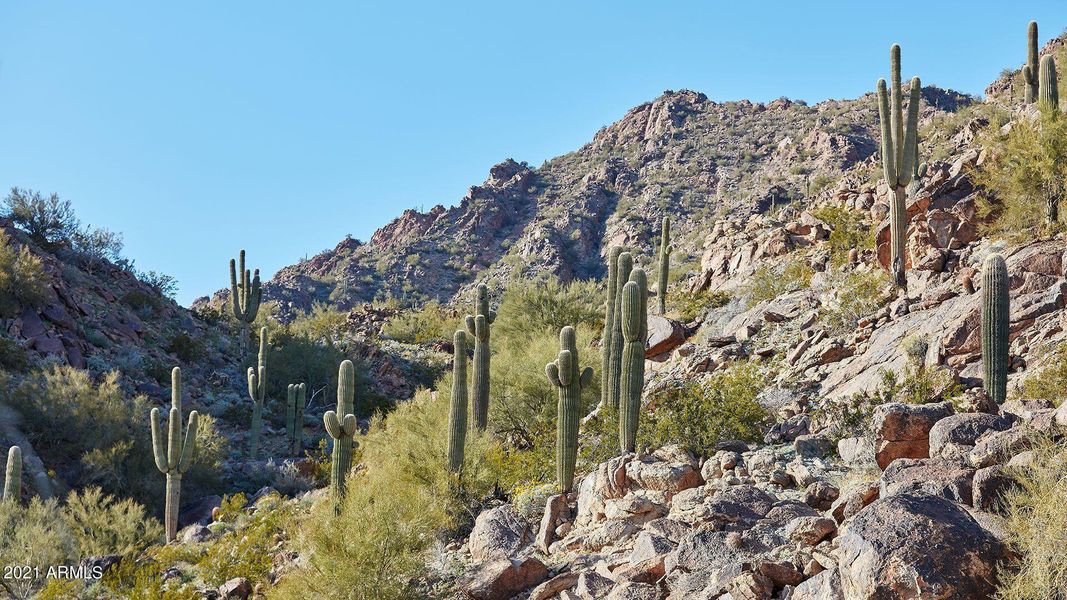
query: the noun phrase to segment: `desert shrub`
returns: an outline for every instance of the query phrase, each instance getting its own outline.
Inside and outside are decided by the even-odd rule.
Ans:
[[[47,583],[45,574],[50,566],[66,564],[76,557],[74,540],[66,528],[55,500],[42,501],[35,497],[26,507],[16,502],[0,502],[0,564],[7,566],[22,566],[38,569],[37,574],[31,573],[24,577],[22,573],[0,569],[0,588],[15,599],[29,599]]]
[[[293,530],[308,556],[308,567],[282,580],[274,591],[278,599],[336,596],[365,600],[386,600],[418,597],[412,587],[413,578],[424,572],[424,555],[440,533],[472,519],[473,499],[485,497],[491,490],[494,478],[483,459],[489,437],[469,435],[462,478],[455,478],[445,470],[448,410],[448,394],[423,392],[399,406],[386,417],[376,415],[367,434],[358,436],[358,460],[365,468],[350,477],[346,498],[336,516],[329,500],[318,504],[307,519],[296,522]]]
[[[1046,358],[1039,368],[1028,371],[1022,387],[1022,397],[1032,399],[1043,399],[1051,401],[1057,406],[1062,403],[1067,396],[1067,344],[1062,344],[1046,354]]]
[[[923,404],[954,400],[962,395],[963,388],[951,371],[943,368],[926,368],[920,365],[907,364],[901,373],[890,369],[881,369],[879,386],[874,393],[874,403],[879,404],[890,402],[904,402],[914,404]]]
[[[174,298],[178,288],[178,282],[174,277],[167,274],[151,270],[149,271],[137,271],[135,274],[138,280],[147,285],[160,296]]]
[[[767,413],[757,401],[758,394],[767,384],[769,376],[753,363],[738,363],[701,382],[688,381],[677,387],[668,388],[652,396],[643,414],[639,434],[639,444],[644,447],[657,448],[667,444],[680,444],[699,455],[709,455],[720,441],[731,439],[758,441],[768,418]]]
[[[69,494],[62,512],[63,520],[75,539],[80,557],[116,554],[128,555],[138,553],[151,544],[159,542],[163,537],[163,529],[160,523],[146,514],[144,507],[129,499],[118,499],[103,493],[99,487],[89,487],[80,492],[75,491]]]
[[[890,278],[885,271],[877,270],[858,270],[843,274],[837,271],[831,275],[829,296],[824,303],[820,311],[820,319],[829,331],[836,334],[852,332],[861,318],[869,316],[892,299]]]
[[[878,399],[870,395],[864,394],[855,394],[846,398],[824,399],[818,404],[812,412],[812,421],[819,427],[826,427],[829,438],[835,443],[843,438],[850,437],[868,436],[872,435],[871,427],[874,408],[879,404]]]
[[[160,306],[160,301],[158,296],[149,293],[142,289],[133,289],[122,295],[122,301],[128,306],[143,315],[143,314],[157,310]]]
[[[553,277],[539,280],[520,280],[509,286],[502,296],[493,333],[496,339],[521,343],[530,332],[545,331],[558,333],[562,327],[569,325],[577,328],[583,326],[595,331],[603,328],[603,292],[597,290],[593,282],[576,281],[565,285]]]
[[[201,577],[210,585],[217,586],[234,577],[244,577],[254,584],[266,581],[272,566],[273,558],[286,534],[293,511],[291,504],[284,503],[278,494],[271,494],[258,500],[254,511],[239,519],[238,527],[226,533],[209,545],[197,564],[197,569]]]
[[[1039,232],[1062,230],[1065,216],[1061,207],[1058,222],[1049,227],[1045,224],[1045,205],[1049,200],[1060,203],[1064,196],[1067,183],[1067,117],[1057,112],[1042,110],[1038,119],[1021,118],[1014,120],[1007,135],[1002,135],[999,129],[988,129],[981,137],[982,144],[988,149],[988,159],[972,174],[982,192],[980,209],[995,220],[990,228],[994,232],[1018,239],[1024,239]]]
[[[182,361],[186,363],[190,363],[200,359],[204,351],[204,346],[202,341],[184,332],[180,332],[171,338],[164,350],[176,356]]]
[[[325,303],[316,302],[308,312],[298,315],[289,325],[290,331],[296,335],[301,335],[311,340],[332,345],[340,341],[345,330],[348,315],[347,311],[335,308]]]
[[[420,309],[401,313],[389,319],[383,327],[382,334],[386,337],[404,343],[421,344],[447,340],[451,340],[454,333],[461,325],[458,317],[452,315],[436,301],[431,301],[423,305]]]
[[[105,573],[98,585],[115,597],[127,600],[200,600],[203,596],[193,584],[183,582],[176,578],[164,580],[163,572],[166,567],[160,563],[152,560],[140,561],[130,558],[124,558]]]
[[[718,291],[704,291],[692,292],[680,290],[675,290],[667,297],[667,305],[668,311],[676,315],[684,322],[690,322],[704,314],[706,310],[722,307],[729,303],[731,297],[728,292]]]
[[[1067,512],[1062,505],[1067,492],[1067,445],[1042,440],[1037,444],[1036,455],[1027,467],[1013,470],[1017,485],[1009,490],[1003,500],[1006,516],[1005,527],[1008,541],[1018,554],[1010,569],[1002,569],[997,597],[1006,600],[1039,600],[1063,597],[1063,590],[1067,589],[1067,556],[1062,551],[1067,542]]]
[[[849,209],[842,206],[828,206],[816,210],[812,215],[828,224],[832,229],[829,239],[831,254],[831,265],[836,266],[845,264],[850,250],[854,248],[858,250],[870,249],[874,247],[875,235],[866,215],[862,211]]]
[[[15,340],[0,334],[0,369],[16,372],[23,372],[29,367],[29,358],[24,348]]]
[[[97,268],[105,264],[119,262],[122,258],[121,254],[124,246],[122,234],[103,228],[87,227],[74,231],[70,239],[72,249],[78,262],[86,271],[91,273]]]
[[[766,300],[772,299],[787,293],[808,288],[814,271],[802,257],[792,256],[778,264],[761,267],[755,271],[743,291],[747,297],[750,306]]]
[[[20,250],[16,251],[7,234],[0,230],[0,315],[13,316],[22,308],[35,308],[41,306],[48,299],[50,278],[44,270],[41,260],[32,254],[27,246],[23,246]]]
[[[47,197],[36,191],[14,187],[1,203],[5,215],[18,227],[24,231],[38,244],[53,249],[67,242],[77,232],[79,224],[70,201],[61,199],[54,193]]]

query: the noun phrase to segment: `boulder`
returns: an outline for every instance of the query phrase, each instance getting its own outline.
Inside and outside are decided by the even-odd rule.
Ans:
[[[798,456],[809,458],[820,458],[830,453],[833,447],[833,443],[827,436],[820,434],[805,434],[796,437],[794,440],[794,447]]]
[[[658,315],[648,315],[648,340],[646,344],[645,357],[651,358],[666,354],[670,352],[685,342],[685,328],[681,323]]]
[[[842,588],[840,573],[836,568],[830,570],[822,571],[796,586],[789,598],[791,600],[845,600]]]
[[[964,413],[951,415],[940,420],[932,427],[929,433],[929,455],[933,457],[956,458],[964,455],[971,450],[980,436],[987,431],[992,430],[1001,431],[1010,427],[1011,423],[1009,419],[996,415],[981,413]]]
[[[544,564],[533,556],[518,560],[499,558],[481,564],[461,581],[460,586],[469,597],[475,600],[507,600],[524,591],[545,581],[549,574]]]
[[[994,465],[977,470],[973,479],[972,490],[973,494],[972,506],[977,509],[992,512],[998,511],[1001,507],[1001,502],[1005,494],[1015,484],[1014,479],[1007,474],[1002,466]]]
[[[605,598],[605,600],[656,600],[660,597],[657,588],[651,584],[631,582],[627,581],[618,584],[611,590]]]
[[[837,531],[837,524],[833,519],[821,516],[806,516],[794,519],[787,524],[784,530],[784,535],[794,542],[810,546],[815,546],[825,539],[834,535]]]
[[[705,505],[708,511],[708,520],[716,522],[726,530],[741,530],[749,528],[770,511],[776,500],[762,490],[752,485],[737,485],[724,490],[705,501]]]
[[[599,600],[605,597],[610,591],[614,584],[613,580],[594,571],[585,571],[580,574],[575,587],[575,591],[578,597],[584,600]]]
[[[857,467],[875,463],[875,452],[874,445],[871,439],[867,437],[847,437],[839,440],[837,446],[838,454],[846,466]]]
[[[895,402],[881,405],[875,408],[872,418],[873,427],[875,434],[876,462],[883,471],[890,463],[899,458],[927,458],[929,454],[929,433],[936,422],[952,414],[953,408],[951,402],[921,405],[915,405]]]
[[[625,474],[631,486],[642,489],[667,492],[668,497],[683,490],[699,486],[704,483],[700,473],[692,464],[684,462],[663,462],[650,457],[642,457],[641,459],[628,462],[625,467]]]
[[[835,486],[825,481],[817,481],[808,485],[804,491],[804,502],[809,506],[817,510],[822,511],[828,510],[840,495],[840,490]]]
[[[1032,433],[1024,427],[1014,427],[1003,431],[990,431],[981,436],[967,457],[968,462],[977,469],[1008,461],[1016,454],[1031,448],[1033,443]]]
[[[484,562],[492,558],[509,558],[529,542],[530,532],[529,524],[519,516],[511,504],[505,504],[482,512],[477,518],[468,540],[468,546],[472,557],[475,561]]]
[[[942,497],[905,493],[878,500],[863,510],[843,529],[838,538],[838,560],[843,596],[852,600],[878,600],[889,598],[991,598],[996,590],[997,563],[1005,556],[1005,547],[958,505]]]
[[[901,493],[921,493],[943,497],[962,504],[970,504],[972,497],[972,481],[975,473],[974,469],[946,459],[909,459],[904,458],[893,461],[881,476],[880,498],[884,498]]]
[[[548,600],[559,595],[563,591],[573,588],[576,584],[580,574],[576,572],[564,572],[542,583],[532,590],[529,596],[528,600]]]
[[[248,598],[252,591],[252,587],[248,579],[243,577],[239,577],[228,580],[218,588],[218,593],[221,598],[229,598],[244,599]]]
[[[854,485],[846,489],[831,506],[830,513],[839,524],[849,519],[865,507],[879,498],[880,490],[880,482],[876,481]]]
[[[551,495],[547,500],[545,508],[535,539],[536,547],[545,553],[548,553],[550,547],[555,538],[555,530],[562,522],[568,511],[567,500],[566,496],[561,494]]]

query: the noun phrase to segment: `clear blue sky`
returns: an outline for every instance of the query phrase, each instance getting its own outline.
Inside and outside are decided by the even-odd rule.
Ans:
[[[336,244],[347,233],[363,240],[406,208],[458,203],[468,186],[483,181],[491,165],[509,156],[535,164],[581,146],[597,129],[667,89],[695,88],[715,100],[856,97],[888,71],[888,45],[902,43],[905,76],[919,73],[923,81],[978,94],[1004,68],[1024,61],[1026,23],[1032,18],[1040,22],[1042,43],[1067,26],[1061,2],[892,2],[893,17],[885,24],[884,2],[581,2],[501,2],[64,2],[3,0],[0,9],[0,188],[27,187],[71,198],[83,221],[124,232],[127,253],[140,268],[164,271],[178,278],[182,304],[227,284],[227,260],[243,246],[265,274]]]

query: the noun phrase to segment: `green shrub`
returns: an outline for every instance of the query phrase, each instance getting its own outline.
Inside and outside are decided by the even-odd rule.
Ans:
[[[508,287],[501,298],[497,320],[493,328],[494,342],[522,344],[526,336],[532,332],[549,332],[557,335],[563,326],[584,327],[598,332],[603,326],[603,292],[598,290],[593,282],[577,281],[563,285],[555,277],[536,280],[519,280]]]
[[[691,292],[680,290],[675,290],[668,297],[668,312],[675,314],[682,322],[690,322],[704,314],[707,310],[722,307],[729,303],[731,297],[728,292],[718,291],[707,291]]]
[[[453,334],[461,325],[459,317],[448,313],[439,303],[432,301],[425,304],[418,310],[403,312],[389,319],[383,327],[382,334],[386,337],[403,343],[418,344],[446,341],[451,339]]]
[[[951,371],[943,368],[927,368],[910,364],[905,366],[902,373],[883,368],[879,372],[881,379],[879,386],[874,395],[876,404],[890,402],[904,402],[912,404],[923,404],[953,400],[962,395],[963,387],[955,378]]]
[[[163,572],[166,567],[163,563],[150,560],[140,561],[130,558],[125,558],[108,570],[101,579],[99,586],[111,593],[114,597],[126,600],[198,600],[203,597],[193,584],[180,581],[177,577],[164,581]]]
[[[157,310],[160,306],[160,301],[159,297],[141,289],[135,288],[125,293],[122,298],[123,303],[142,315]]]
[[[346,328],[348,312],[317,301],[308,312],[298,315],[289,325],[290,330],[293,334],[305,337],[313,341],[334,345],[341,339]]]
[[[38,244],[49,249],[54,249],[68,242],[78,230],[79,224],[70,201],[61,199],[54,193],[47,197],[36,191],[13,187],[8,195],[4,198],[2,207],[6,216],[18,227],[24,231]]]
[[[769,378],[755,363],[739,363],[713,375],[703,382],[688,381],[677,387],[665,389],[649,398],[648,410],[643,412],[639,436],[639,446],[656,448],[669,444],[679,444],[699,455],[709,456],[717,443],[729,439],[758,441],[769,416],[757,401],[758,394],[767,385]]]
[[[26,351],[17,341],[6,336],[0,335],[0,369],[16,372],[23,372],[29,367],[29,359]]]
[[[49,296],[50,278],[44,270],[41,260],[31,253],[27,245],[16,251],[7,234],[0,230],[0,316],[15,316],[21,308],[36,308],[44,304]]]
[[[46,574],[50,566],[68,564],[76,558],[75,544],[61,517],[57,503],[53,500],[42,501],[35,497],[26,507],[16,502],[0,502],[0,565],[7,567],[28,567],[38,570],[25,578],[21,572],[13,572],[7,569],[0,569],[0,587],[14,598],[30,598],[47,583]]]
[[[787,293],[808,288],[814,271],[802,257],[791,256],[779,264],[761,267],[754,272],[749,282],[743,290],[748,299],[750,306],[766,300],[770,300]]]
[[[257,500],[256,509],[232,531],[226,533],[207,546],[207,550],[197,563],[197,569],[201,577],[211,586],[218,586],[234,577],[245,577],[253,584],[267,581],[272,566],[274,554],[278,552],[293,513],[292,505],[282,502],[279,494],[272,494]]]
[[[813,215],[829,225],[832,229],[829,239],[831,254],[831,264],[836,267],[846,263],[850,249],[856,249],[860,251],[874,248],[875,242],[875,233],[865,214],[859,210],[851,210],[842,206],[831,206],[814,210]]]
[[[201,340],[193,337],[184,332],[178,332],[169,342],[165,348],[166,351],[176,356],[182,361],[186,363],[191,363],[201,358],[204,351],[204,346]]]
[[[73,491],[68,496],[63,511],[63,519],[76,541],[79,557],[115,554],[129,555],[138,553],[151,544],[160,542],[164,535],[162,524],[146,515],[144,507],[129,499],[120,500],[105,494],[97,487],[89,487],[81,492]]]
[[[1038,368],[1028,371],[1023,383],[1021,397],[1031,399],[1043,399],[1048,400],[1059,406],[1067,397],[1067,344],[1062,344],[1046,354],[1046,358]]]
[[[891,280],[887,273],[879,269],[851,271],[846,274],[835,272],[830,276],[830,296],[820,310],[820,319],[829,331],[834,334],[845,334],[853,331],[861,318],[871,315],[893,298]]]

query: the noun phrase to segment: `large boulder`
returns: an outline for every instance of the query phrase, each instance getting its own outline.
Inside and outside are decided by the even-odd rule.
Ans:
[[[878,467],[884,470],[890,463],[899,458],[929,458],[929,433],[935,423],[954,413],[951,402],[922,405],[915,405],[895,402],[877,406],[873,412],[872,421],[876,436],[875,445],[875,456]]]
[[[845,600],[842,590],[840,574],[836,568],[831,570],[822,571],[795,587],[789,600]]]
[[[975,599],[992,597],[996,590],[997,563],[1006,555],[1004,545],[977,522],[960,506],[944,498],[926,495],[900,494],[876,501],[856,515],[843,529],[838,538],[838,564],[844,597],[854,600],[879,600],[893,598]]]
[[[685,329],[681,323],[658,315],[648,315],[648,340],[646,346],[645,356],[649,358],[659,357],[670,352],[680,345],[685,342]]]
[[[468,541],[468,545],[472,558],[479,562],[483,562],[492,558],[509,558],[529,542],[531,537],[530,526],[523,518],[519,516],[511,504],[505,504],[483,512],[477,517]]]
[[[991,430],[1000,431],[1007,429],[1012,425],[1010,419],[997,415],[981,413],[964,413],[951,415],[940,420],[932,427],[929,433],[929,453],[930,457],[957,458],[963,456],[972,449],[979,437],[987,431]]]
[[[881,498],[903,493],[921,493],[943,497],[962,504],[970,504],[972,500],[972,481],[976,470],[959,463],[945,459],[902,459],[894,460],[882,474],[880,493]]]
[[[547,579],[549,574],[544,564],[534,557],[527,557],[521,560],[498,559],[482,564],[464,578],[460,585],[464,592],[473,600],[508,600],[523,591],[539,584]]]

